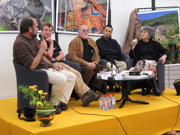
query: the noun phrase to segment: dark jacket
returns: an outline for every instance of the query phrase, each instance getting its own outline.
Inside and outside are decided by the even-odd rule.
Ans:
[[[149,40],[151,46],[150,51],[151,49],[151,55],[154,61],[155,60],[157,62],[159,58],[159,54],[161,54],[159,53],[166,54],[168,57],[169,51],[162,46],[159,42],[155,41],[152,41],[150,38],[150,42]],[[144,41],[142,40],[140,40],[135,47],[133,51],[132,48],[129,53],[129,57],[135,59],[137,58],[138,62],[140,59],[141,54],[142,56],[142,50],[144,46]],[[134,54],[133,52],[134,50]]]
[[[106,59],[107,61],[112,62],[115,64],[114,60],[120,60],[121,48],[117,41],[114,39],[110,38],[109,41],[106,41],[103,36],[97,40],[96,43],[98,47],[100,56],[102,59]],[[110,43],[107,43],[108,42]]]

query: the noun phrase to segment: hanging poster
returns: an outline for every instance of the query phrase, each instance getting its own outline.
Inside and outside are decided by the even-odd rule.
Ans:
[[[31,17],[35,18],[38,24],[38,28],[40,29],[42,23],[45,22],[49,22],[53,24],[53,6],[54,0],[0,0],[0,33],[18,33],[19,31],[20,25],[22,20],[27,17]]]
[[[140,12],[138,14],[139,18],[142,19],[142,26],[150,26],[154,28],[155,32],[155,36],[153,40],[160,42],[161,45],[169,50],[170,54],[169,58],[166,62],[167,64],[180,63],[180,46],[179,27],[179,8],[173,8],[175,9],[161,10],[156,11]]]
[[[107,0],[57,0],[56,22],[56,32],[68,33],[72,33],[77,34],[79,26],[84,25],[88,26],[90,35],[91,34],[102,34],[103,28],[106,24],[107,16],[107,9],[108,5]]]

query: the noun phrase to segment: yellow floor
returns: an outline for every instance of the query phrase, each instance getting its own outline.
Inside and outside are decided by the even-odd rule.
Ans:
[[[56,115],[54,120],[52,120],[52,126],[46,127],[41,127],[39,121],[31,122],[25,122],[24,120],[20,120],[16,112],[17,106],[17,98],[1,99],[0,102],[0,135],[57,135],[95,135],[160,135],[171,130],[174,126],[173,130],[180,130],[179,106],[180,100],[180,96],[176,96],[176,92],[175,89],[166,89],[160,97],[155,96],[153,92],[146,96],[142,96],[140,90],[134,90],[129,97],[133,100],[146,100],[150,105],[138,104],[139,103],[126,102],[123,108],[120,109],[118,108],[121,102],[117,103],[117,108],[105,111],[99,109],[99,101],[91,103],[88,107],[82,107],[81,100],[77,101],[73,99],[69,102],[72,107],[80,113],[75,112],[72,108],[62,112],[60,115]],[[110,92],[108,93],[111,95],[114,93],[117,99],[121,99],[121,93]],[[176,125],[174,128],[175,123]]]

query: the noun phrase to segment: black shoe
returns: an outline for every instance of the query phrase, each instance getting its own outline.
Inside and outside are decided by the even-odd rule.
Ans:
[[[142,95],[145,96],[149,94],[152,88],[150,85],[149,87],[147,87],[145,91],[142,92]]]
[[[156,96],[160,96],[161,94],[161,93],[158,88],[154,88],[156,89],[153,88],[154,94],[155,92]]]
[[[89,105],[91,101],[92,102],[94,100],[95,96],[93,93],[94,92],[90,92],[93,90],[88,90],[84,95],[83,93],[82,102],[82,106],[85,107]]]
[[[61,102],[59,106],[58,107],[63,111],[67,110],[68,109],[68,105]]]
[[[152,79],[153,90],[156,95],[156,96],[160,96],[161,94],[161,93],[157,86],[155,78]]]
[[[57,106],[54,106],[54,107],[56,110],[55,114],[60,114],[62,110]]]

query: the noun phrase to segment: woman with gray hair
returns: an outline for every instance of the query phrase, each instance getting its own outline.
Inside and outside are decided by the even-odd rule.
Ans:
[[[137,40],[133,40],[133,44],[132,48],[129,53],[129,57],[134,59],[136,60],[136,64],[134,68],[133,66],[130,70],[141,70],[145,69],[145,71],[152,71],[152,74],[154,74],[157,80],[157,75],[156,70],[157,62],[158,60],[162,60],[162,64],[165,63],[167,57],[169,52],[168,51],[168,50],[163,47],[159,42],[155,41],[152,40],[154,36],[154,30],[152,27],[148,26],[143,26],[141,29],[141,37],[142,39],[137,42]],[[157,86],[155,82],[157,81],[153,80],[154,84],[156,89],[153,88],[154,92],[158,97],[161,93],[157,87]],[[149,94],[149,93],[152,88],[151,86],[147,86],[147,87],[146,91],[141,95],[145,95]],[[159,57],[159,53],[165,54],[160,58]]]

